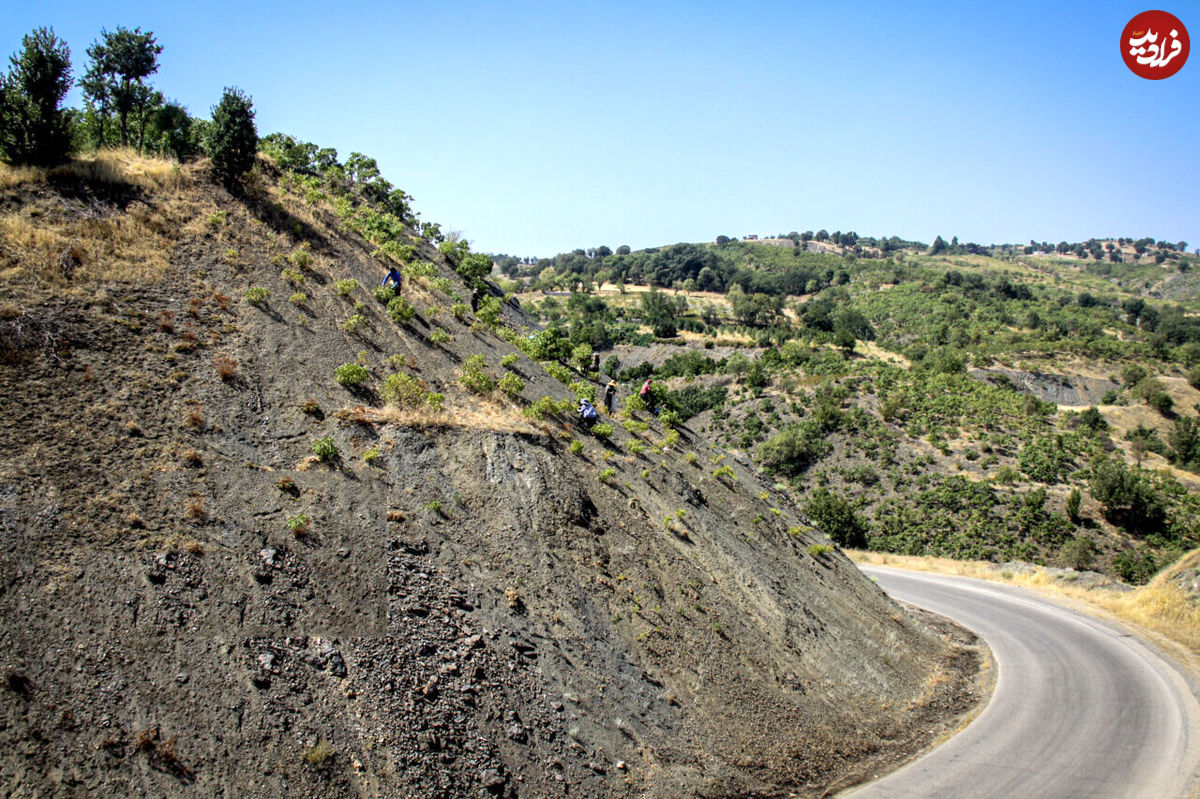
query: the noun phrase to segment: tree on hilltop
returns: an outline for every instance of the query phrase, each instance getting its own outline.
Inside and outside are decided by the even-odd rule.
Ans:
[[[214,174],[228,187],[232,186],[237,179],[253,167],[257,148],[257,136],[251,99],[238,88],[227,87],[219,104],[212,109],[212,120],[206,145],[207,152],[212,161]]]
[[[70,151],[70,135],[67,115],[59,106],[71,84],[70,52],[68,46],[54,34],[52,29],[42,27],[23,37],[23,50],[10,57],[11,68],[0,80],[0,156],[10,164],[52,165],[62,161]]]
[[[125,147],[131,144],[129,121],[132,115],[138,126],[136,145],[140,153],[143,149],[146,125],[152,111],[162,105],[163,96],[146,82],[147,78],[158,71],[159,65],[158,57],[164,48],[158,45],[152,32],[142,32],[139,27],[132,30],[119,26],[115,32],[101,31],[101,40],[93,43],[87,51],[92,63],[80,84],[86,98],[99,123],[97,145],[104,145],[107,140],[106,124],[115,110],[119,122],[120,144]]]

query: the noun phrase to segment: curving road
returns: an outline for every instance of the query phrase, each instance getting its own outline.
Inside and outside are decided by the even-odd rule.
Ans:
[[[955,619],[981,636],[991,648],[999,670],[994,693],[983,713],[960,733],[928,754],[879,780],[840,795],[857,799],[1008,797],[1159,799],[1187,796],[1200,772],[1200,703],[1181,672],[1156,649],[1122,629],[1015,588],[977,580],[863,566],[891,596]]]

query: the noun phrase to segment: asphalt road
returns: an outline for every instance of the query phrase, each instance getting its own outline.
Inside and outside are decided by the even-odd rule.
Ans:
[[[917,760],[879,780],[841,794],[856,799],[919,797],[1062,799],[1068,797],[1165,799],[1188,796],[1200,774],[1200,702],[1179,669],[1155,648],[1122,628],[1052,603],[1030,592],[983,581],[863,566],[891,596],[952,618],[981,636],[991,648],[999,671],[994,693],[983,713],[956,736]]]

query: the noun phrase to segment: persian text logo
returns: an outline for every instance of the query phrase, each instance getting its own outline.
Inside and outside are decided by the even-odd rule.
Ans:
[[[1121,51],[1124,62],[1137,76],[1152,80],[1165,79],[1177,73],[1187,60],[1190,49],[1190,41],[1187,30],[1181,21],[1171,14],[1160,10],[1151,10],[1140,13],[1127,23],[1121,35]]]

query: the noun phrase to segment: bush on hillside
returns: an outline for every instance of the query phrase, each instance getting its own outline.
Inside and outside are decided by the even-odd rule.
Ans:
[[[239,89],[227,86],[220,102],[212,110],[212,119],[206,143],[206,151],[212,161],[214,175],[227,186],[232,186],[238,178],[253,167],[258,143],[251,98]]]

